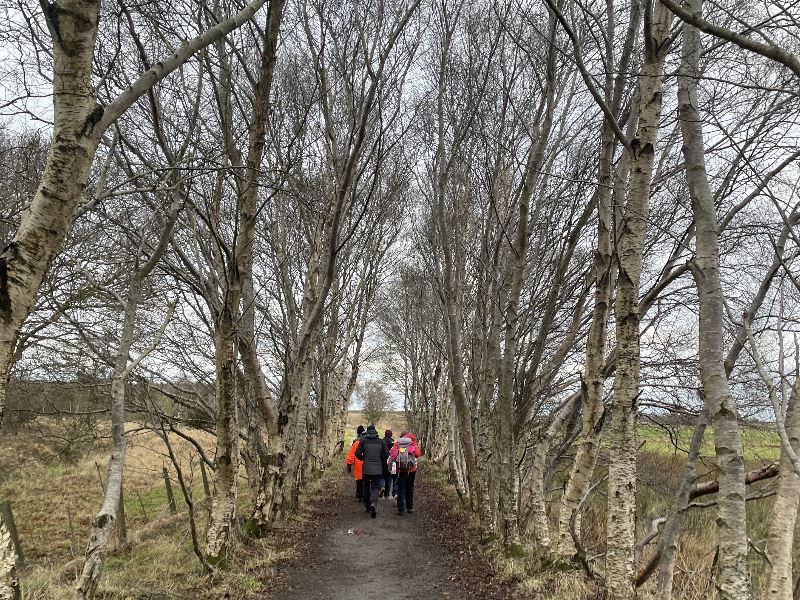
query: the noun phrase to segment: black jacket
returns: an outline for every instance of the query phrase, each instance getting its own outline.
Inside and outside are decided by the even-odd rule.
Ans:
[[[389,452],[384,441],[376,434],[367,434],[361,441],[356,450],[356,458],[363,461],[363,466],[362,473],[365,475],[382,475],[384,471],[384,466],[389,456]]]
[[[387,451],[391,452],[391,448],[393,447],[394,443],[394,439],[390,436],[384,436],[383,441],[387,447]],[[388,463],[384,460],[383,467],[383,473],[385,476],[390,474]]]

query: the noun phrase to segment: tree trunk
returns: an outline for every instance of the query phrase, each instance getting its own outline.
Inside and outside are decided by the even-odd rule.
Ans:
[[[99,512],[94,519],[91,536],[82,572],[76,587],[76,600],[90,600],[94,597],[100,578],[109,540],[113,532],[121,499],[126,448],[125,431],[125,390],[128,371],[129,355],[133,341],[137,309],[140,298],[141,280],[135,275],[129,290],[124,313],[123,329],[117,354],[111,388],[112,453],[109,462],[103,503]]]
[[[604,410],[603,403],[606,363],[605,356],[608,322],[615,275],[612,242],[612,221],[613,163],[617,142],[608,116],[602,125],[596,196],[598,218],[597,243],[594,259],[595,296],[591,323],[587,339],[581,403],[582,427],[571,472],[560,504],[558,536],[558,554],[571,557],[576,551],[571,531],[571,517],[590,486],[599,448]],[[619,73],[625,72],[630,64],[632,49],[638,29],[640,14],[638,2],[632,2],[628,30],[620,62]],[[618,76],[612,93],[613,74],[608,73],[605,80],[606,98],[614,118],[618,118],[624,90],[623,78]],[[613,47],[608,47],[606,61],[613,62]],[[580,517],[578,514],[575,525],[576,531],[580,533]],[[608,31],[609,40],[613,40],[613,31]]]
[[[606,561],[606,589],[609,600],[627,600],[635,598],[634,577],[636,462],[635,428],[638,405],[640,367],[639,322],[639,291],[657,133],[661,112],[663,65],[672,14],[657,1],[645,9],[645,54],[640,77],[640,104],[637,136],[630,143],[631,170],[628,196],[618,249],[619,269],[616,304],[616,334],[618,354],[616,364],[613,406],[610,427]]]
[[[229,281],[221,312],[215,323],[216,387],[216,471],[214,495],[212,499],[211,520],[207,533],[205,553],[208,561],[212,566],[225,565],[230,547],[235,540],[235,528],[237,493],[237,478],[239,463],[239,433],[236,388],[236,358],[238,333],[236,325],[240,294],[238,290],[238,281]]]
[[[800,479],[787,453],[782,449],[780,459],[776,498],[773,506],[770,526],[767,536],[766,555],[768,559],[766,570],[767,587],[765,597],[770,600],[793,600],[793,557],[794,533],[800,501]],[[786,412],[785,427],[791,446],[796,452],[800,452],[800,378],[797,378],[793,386],[789,405]]]
[[[573,556],[576,550],[571,533],[570,520],[590,485],[599,449],[603,411],[603,394],[605,379],[605,354],[608,318],[611,300],[612,278],[611,223],[611,162],[613,158],[613,140],[604,140],[602,152],[597,196],[598,210],[598,241],[594,259],[595,279],[595,302],[587,340],[582,392],[582,427],[573,464],[560,506],[558,536],[558,553],[564,556]],[[604,138],[608,137],[611,128],[605,126],[603,133]],[[580,532],[579,523],[576,519],[576,530]]]
[[[53,102],[54,116],[52,141],[41,181],[31,204],[24,214],[13,240],[0,255],[0,423],[4,413],[6,386],[11,369],[14,348],[19,331],[30,311],[43,278],[72,221],[74,211],[83,194],[100,137],[94,127],[98,116],[98,109],[91,86],[92,64],[99,14],[99,1],[66,0],[47,7],[45,15],[53,40]]]
[[[451,424],[459,438],[459,445],[464,457],[464,469],[466,476],[466,483],[469,490],[469,496],[475,505],[476,513],[481,514],[482,495],[479,490],[481,481],[478,474],[478,469],[475,451],[471,412],[467,399],[464,381],[461,341],[461,311],[457,300],[454,296],[454,286],[451,279],[450,285],[445,285],[445,293],[448,299],[446,308],[448,325],[447,343],[449,372],[454,403],[455,421]],[[445,274],[446,278],[450,279],[453,274]]]
[[[99,140],[93,132],[97,107],[91,87],[92,62],[99,15],[99,1],[82,2],[65,0],[57,5],[49,5],[45,15],[53,37],[53,99],[54,117],[52,141],[41,181],[31,204],[26,211],[13,240],[0,254],[0,424],[4,414],[6,390],[19,331],[33,305],[42,280],[70,225],[73,213],[84,191]],[[19,598],[20,590],[15,568],[16,558],[7,526],[0,517],[0,598]]]
[[[769,561],[766,566],[767,587],[765,597],[777,600],[791,600],[793,596],[793,580],[792,576],[794,533],[800,499],[800,480],[786,452],[782,451],[779,468],[777,494],[772,511],[772,518],[767,538],[766,554]],[[792,404],[787,412],[786,421],[786,429],[792,446],[796,452],[800,449],[800,411],[797,407],[798,397],[797,383],[793,390]]]
[[[83,195],[97,148],[105,130],[135,102],[158,82],[176,69],[196,52],[244,23],[260,9],[265,0],[254,0],[235,15],[185,43],[174,53],[141,75],[104,109],[97,104],[92,87],[92,69],[96,36],[100,17],[100,2],[96,0],[60,0],[56,3],[42,2],[43,10],[53,45],[53,135],[45,168],[34,198],[23,216],[13,240],[0,254],[0,424],[4,414],[7,383],[13,366],[14,350],[19,332],[33,305],[42,280],[73,220],[75,211]],[[14,569],[4,543],[6,528],[0,520],[0,593],[14,597],[19,591]]]
[[[443,282],[442,299],[444,304],[446,341],[450,383],[454,405],[456,420],[451,424],[459,437],[459,444],[464,457],[464,467],[469,497],[477,514],[482,518],[484,499],[480,488],[485,479],[480,477],[476,454],[476,448],[472,425],[472,409],[467,397],[462,350],[462,285],[460,270],[454,261],[454,255],[463,256],[464,253],[453,247],[457,242],[458,235],[452,232],[454,224],[446,216],[445,209],[447,182],[447,173],[443,164],[446,160],[444,146],[444,133],[440,130],[438,151],[439,171],[437,175],[436,212],[436,224],[442,240],[442,276]],[[444,116],[442,103],[444,81],[440,83],[438,118],[442,129]]]
[[[313,365],[310,357],[306,357],[301,363],[293,366],[284,385],[284,398],[282,402],[278,420],[279,424],[278,437],[280,444],[272,447],[271,457],[263,494],[260,498],[258,509],[258,517],[264,524],[282,520],[295,507],[298,493],[297,484],[305,452],[308,409],[308,396]]]
[[[697,81],[699,74],[700,41],[698,30],[684,22],[682,59],[678,87],[679,113],[686,172],[696,229],[696,254],[692,262],[692,273],[696,282],[699,298],[699,362],[701,383],[708,416],[714,431],[720,490],[718,498],[717,522],[718,562],[719,576],[716,584],[719,596],[727,600],[744,600],[749,597],[748,554],[745,499],[744,462],[736,410],[724,365],[723,336],[724,295],[721,285],[716,210],[706,171],[701,119],[697,102]],[[702,0],[688,0],[693,13],[701,13]]]
[[[455,487],[461,501],[466,505],[470,500],[470,491],[467,482],[467,477],[462,449],[461,450],[460,436],[458,435],[456,407],[454,401],[448,401],[448,415],[449,427],[447,427],[448,435],[448,455],[450,463],[450,468]]]
[[[531,143],[518,202],[518,218],[509,271],[510,282],[504,320],[503,352],[498,371],[499,383],[497,410],[499,414],[500,456],[500,477],[501,507],[503,519],[503,537],[506,547],[519,545],[519,466],[515,422],[514,391],[516,387],[515,363],[521,333],[518,329],[519,323],[519,302],[526,271],[527,254],[529,245],[529,222],[539,224],[543,201],[543,197],[538,195],[533,212],[529,217],[531,199],[539,181],[552,126],[556,83],[555,62],[555,50],[548,51],[546,78],[540,106],[535,115]],[[548,39],[554,45],[556,21],[552,14],[549,20]]]
[[[0,511],[0,600],[21,600],[21,590],[16,570],[18,559],[14,542],[9,525],[5,523],[2,511]]]
[[[43,2],[43,10],[53,44],[53,136],[42,179],[13,239],[0,256],[0,423],[4,413],[6,389],[18,334],[33,305],[41,282],[74,218],[75,210],[83,195],[97,148],[104,132],[135,102],[157,83],[184,63],[196,52],[240,26],[254,15],[266,0],[254,0],[233,16],[182,44],[178,50],[143,73],[105,108],[97,104],[92,87],[92,69],[95,41],[100,15],[100,2],[96,0],[60,0],[56,3]]]
[[[579,395],[574,395],[555,413],[550,423],[535,448],[530,477],[531,477],[530,490],[531,513],[534,527],[534,537],[538,545],[549,550],[551,544],[547,507],[545,501],[545,476],[547,459],[551,443],[565,427],[572,413],[577,410],[577,405],[580,399]]]

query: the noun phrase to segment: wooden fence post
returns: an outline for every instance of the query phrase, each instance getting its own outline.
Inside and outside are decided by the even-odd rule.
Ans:
[[[70,552],[72,557],[75,558],[76,554],[75,533],[71,509],[68,504],[66,508],[69,531]]]
[[[136,493],[140,506],[145,522],[149,522],[149,517],[147,513],[142,499],[140,494],[138,490],[136,490]]]
[[[95,461],[95,465],[99,481],[101,488],[103,494],[105,494],[105,483],[103,479],[101,469],[98,463]]]

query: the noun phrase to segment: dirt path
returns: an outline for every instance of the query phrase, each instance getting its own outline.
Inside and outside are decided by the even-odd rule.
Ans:
[[[372,519],[355,500],[352,480],[343,477],[327,489],[328,497],[314,502],[311,519],[294,541],[299,548],[299,556],[279,566],[276,581],[268,598],[287,600],[382,600],[400,594],[418,600],[437,600],[441,598],[510,599],[515,597],[508,585],[500,583],[491,567],[478,556],[463,518],[456,514],[444,492],[421,473],[417,479],[414,515],[397,516],[393,500],[377,500],[377,518]]]

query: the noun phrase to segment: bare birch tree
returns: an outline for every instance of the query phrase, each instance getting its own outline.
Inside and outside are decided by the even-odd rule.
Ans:
[[[723,336],[724,298],[720,280],[717,217],[705,166],[702,121],[698,108],[697,87],[700,51],[699,34],[693,26],[684,25],[683,46],[678,95],[686,174],[696,227],[696,253],[692,263],[692,273],[696,281],[699,297],[699,364],[703,395],[709,420],[713,427],[720,487],[718,503],[717,526],[719,578],[716,586],[721,598],[729,599],[750,597],[747,557],[748,550],[745,511],[744,461],[736,411],[724,367],[723,352]],[[689,4],[693,13],[702,12],[702,0],[695,0]]]
[[[644,56],[639,76],[637,133],[626,148],[630,155],[630,179],[617,250],[618,272],[615,304],[617,355],[612,413],[609,429],[609,461],[606,565],[605,580],[608,596],[614,600],[633,598],[635,594],[633,582],[634,574],[636,459],[635,429],[639,391],[640,363],[639,291],[642,261],[650,199],[650,189],[662,103],[662,87],[664,59],[669,48],[671,13],[660,4],[647,2],[644,8]]]
[[[14,236],[0,257],[0,397],[0,419],[3,415],[5,392],[19,332],[32,307],[41,282],[73,219],[75,210],[81,200],[98,146],[108,128],[135,102],[203,47],[221,38],[250,19],[264,5],[264,0],[255,0],[233,16],[186,42],[176,51],[140,75],[132,84],[103,107],[98,102],[92,80],[96,38],[100,21],[100,2],[73,2],[66,0],[53,3],[42,1],[40,18],[44,19],[51,36],[53,64],[53,134],[46,165],[39,187]],[[0,573],[0,590],[16,588],[12,571],[5,569]],[[0,520],[0,533],[6,527]],[[7,567],[5,555],[1,562]]]

